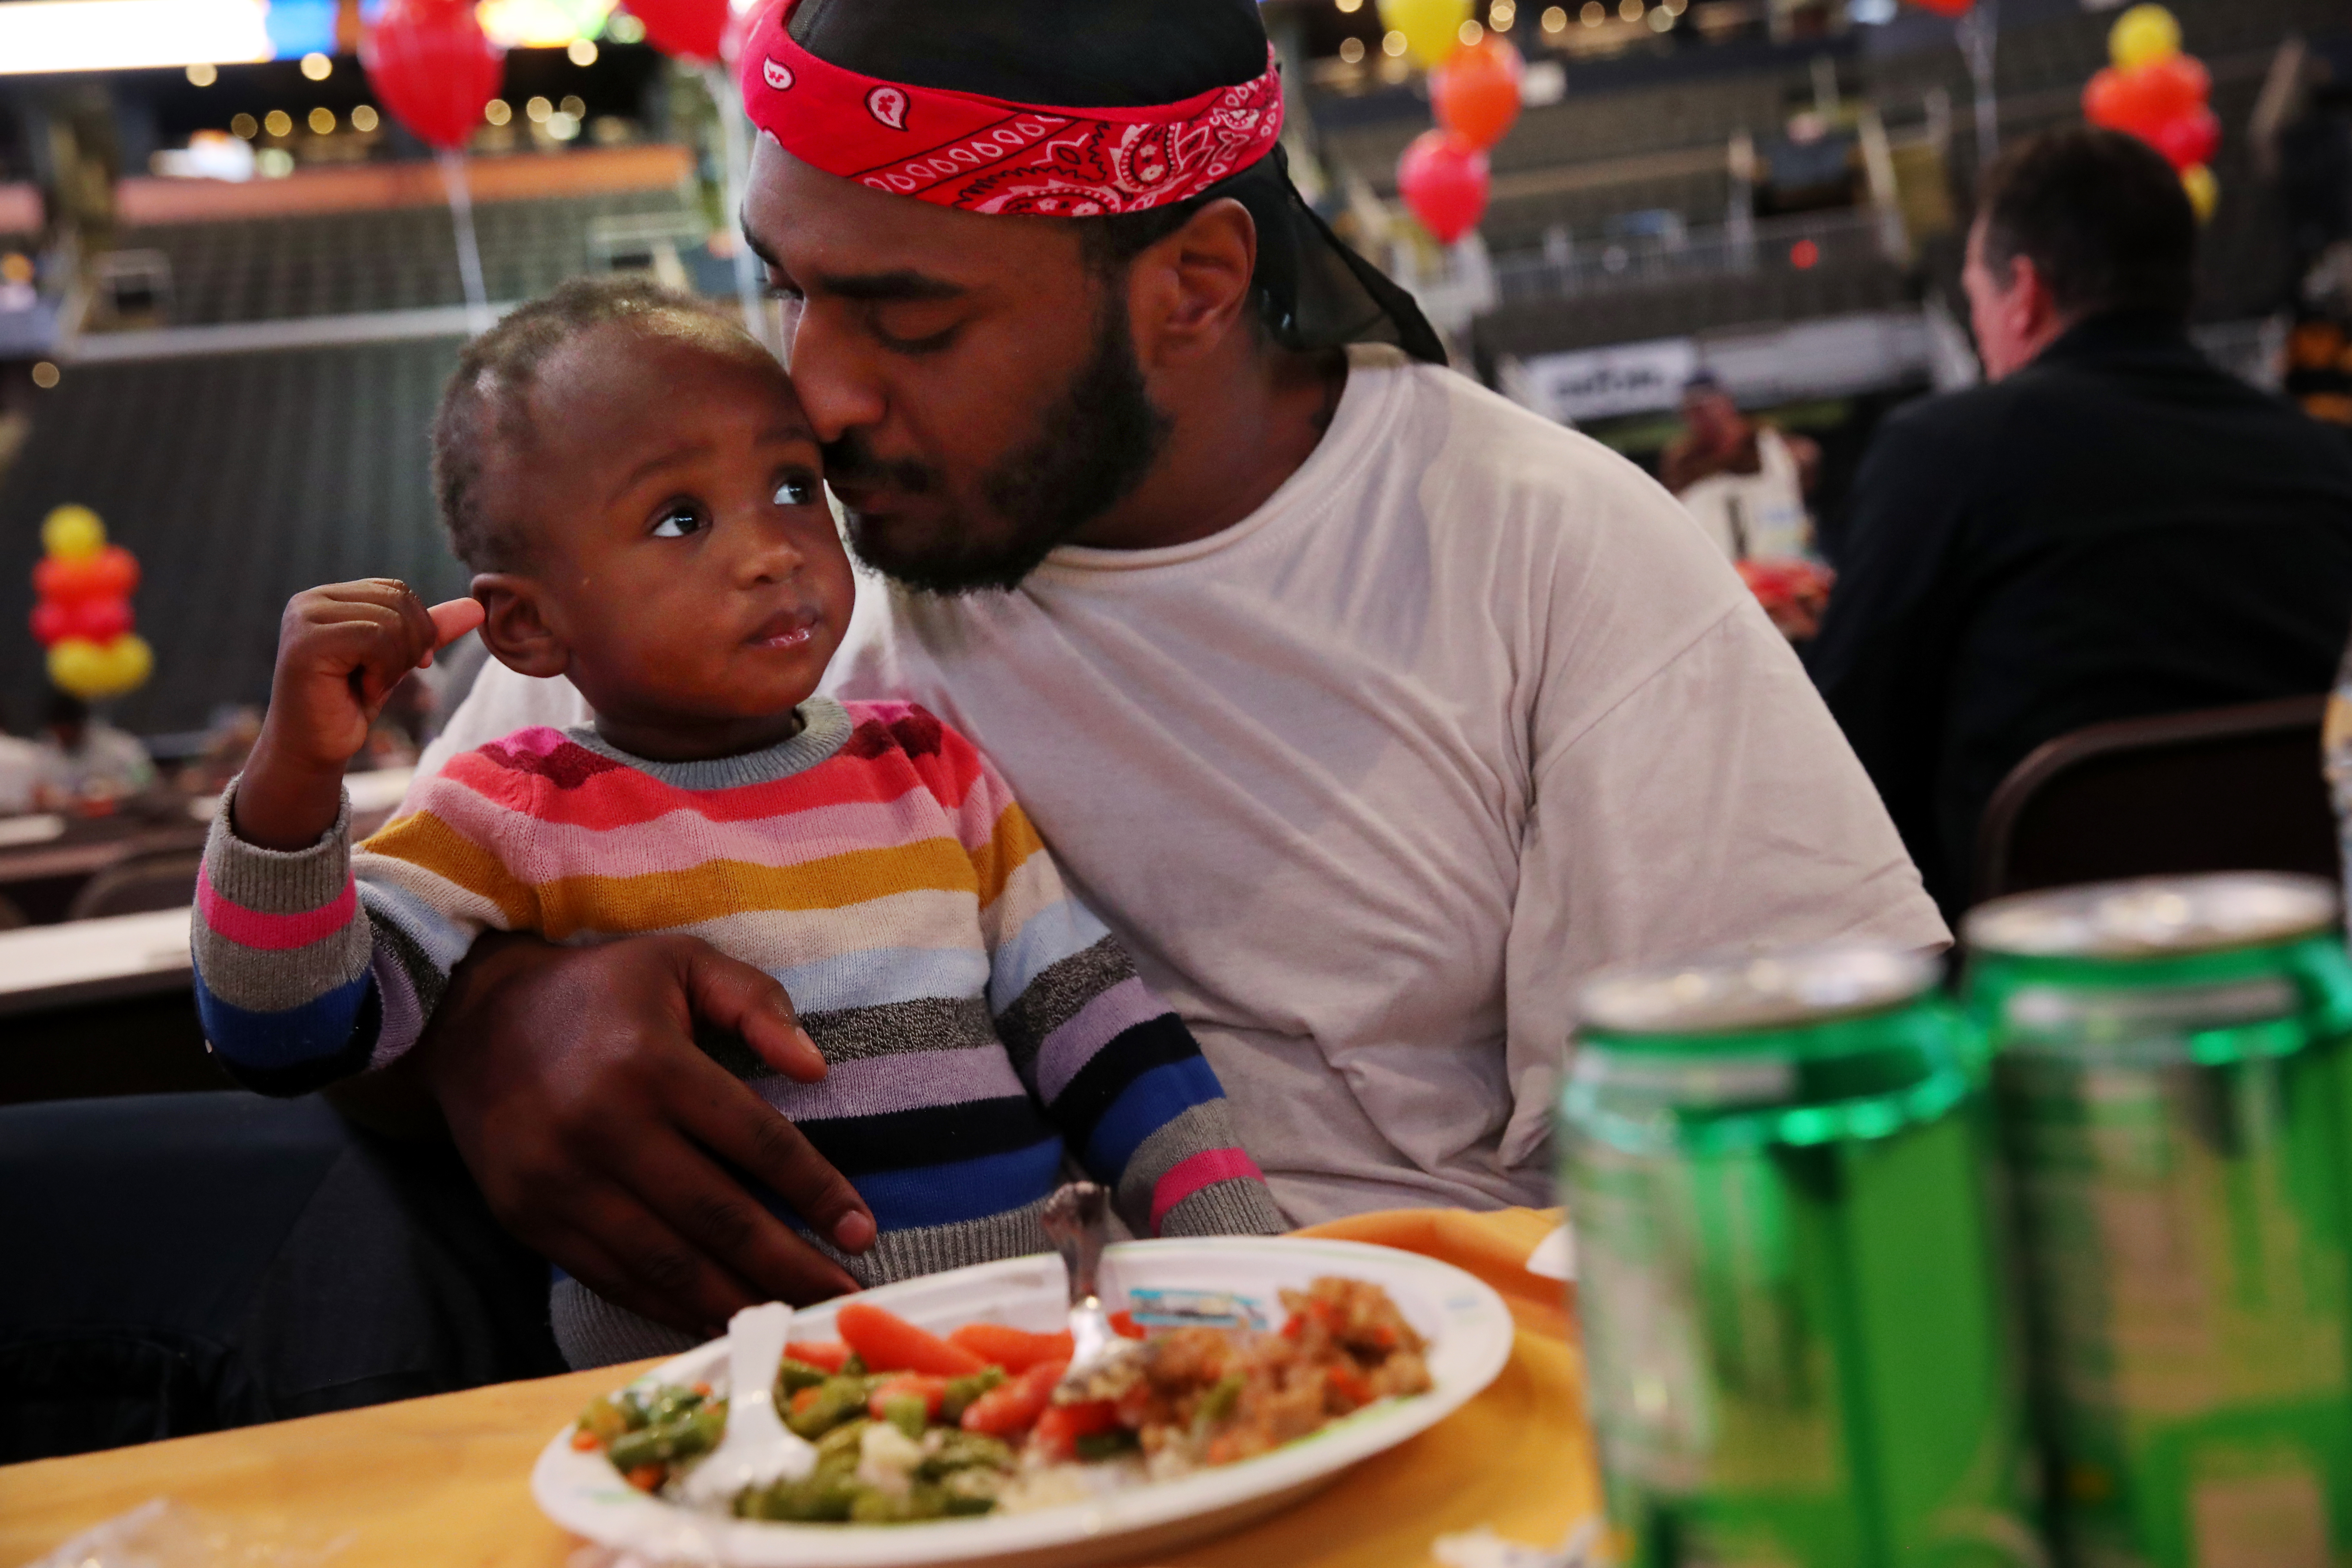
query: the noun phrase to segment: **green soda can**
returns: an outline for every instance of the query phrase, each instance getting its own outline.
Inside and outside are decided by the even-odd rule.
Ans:
[[[1994,1045],[1993,1088],[2024,1255],[2034,1402],[2053,1465],[2053,1510],[2062,1558],[2080,1568],[2333,1568],[2352,1562],[2352,1395],[2347,1374],[2352,1256],[2347,1250],[2347,1173],[2352,1173],[2352,971],[2336,927],[2336,895],[2313,879],[2239,873],[2097,885],[2007,898],[1979,908],[1964,923],[1971,957],[1964,1000]]]
[[[1559,1118],[1563,1196],[1575,1228],[1590,1412],[1599,1438],[1613,1561],[1643,1568],[2017,1568],[2046,1562],[2033,1522],[2021,1367],[2004,1287],[1980,1068],[1969,1026],[1938,994],[1937,963],[1918,954],[1850,945],[1609,974],[1587,986]]]

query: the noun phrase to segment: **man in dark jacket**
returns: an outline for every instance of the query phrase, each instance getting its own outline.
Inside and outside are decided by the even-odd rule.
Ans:
[[[2000,779],[2039,744],[2093,722],[2326,690],[2352,621],[2352,456],[2330,431],[2209,363],[2188,340],[2196,221],[2175,174],[2151,148],[2116,132],[2068,129],[2017,145],[1988,172],[1964,279],[1990,385],[1912,405],[1886,420],[1856,479],[1845,560],[1809,665],[1948,917],[1967,904],[1979,817]]]

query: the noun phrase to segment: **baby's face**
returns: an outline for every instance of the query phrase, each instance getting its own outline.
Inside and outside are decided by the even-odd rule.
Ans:
[[[567,670],[616,743],[660,756],[714,754],[763,740],[762,726],[786,715],[814,690],[845,629],[855,594],[850,568],[823,493],[820,451],[784,372],[751,345],[616,322],[592,330],[549,358],[530,395],[531,439],[509,448],[488,478],[527,531],[543,616],[570,655]]]

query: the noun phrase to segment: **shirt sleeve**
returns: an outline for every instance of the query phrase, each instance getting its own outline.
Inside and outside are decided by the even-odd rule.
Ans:
[[[996,769],[956,732],[942,725],[941,763],[963,781],[957,826],[979,880],[982,933],[990,956],[989,1011],[1023,1080],[1091,1177],[1111,1188],[1122,1218],[1139,1236],[1276,1234],[1288,1228],[1256,1163],[1241,1146],[1221,1084],[1183,1021],[1145,985],[1120,942],[1068,889],[1046,847]]]
[[[1734,605],[1580,731],[1540,737],[1506,961],[1507,1064],[1514,1101],[1500,1154],[1507,1166],[1541,1158],[1579,985],[1612,963],[1668,962],[1694,954],[1848,939],[1938,949],[1950,938],[1874,791],[1788,645],[1751,601]]]
[[[295,1096],[394,1061],[415,1044],[458,961],[484,929],[518,929],[535,916],[528,892],[471,826],[463,785],[439,778],[411,796],[412,812],[352,851],[347,802],[334,826],[315,844],[296,852],[269,850],[240,839],[230,826],[236,784],[223,795],[200,871],[192,932],[199,1016],[214,1054],[239,1081],[261,1093]]]

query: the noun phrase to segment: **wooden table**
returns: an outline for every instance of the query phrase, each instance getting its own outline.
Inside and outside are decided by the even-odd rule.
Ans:
[[[613,1368],[77,1458],[0,1468],[0,1564],[16,1568],[97,1523],[163,1494],[210,1515],[310,1538],[345,1530],[352,1538],[330,1568],[562,1568],[578,1542],[541,1517],[529,1499],[528,1476],[540,1448],[595,1394],[619,1385],[636,1369]],[[1419,1568],[1437,1535],[1488,1526],[1508,1539],[1555,1544],[1598,1504],[1591,1444],[1582,1418],[1580,1359],[1562,1332],[1556,1283],[1531,1279],[1506,1295],[1520,1322],[1512,1360],[1490,1389],[1427,1433],[1349,1471],[1327,1489],[1274,1520],[1153,1561],[1176,1568]]]

